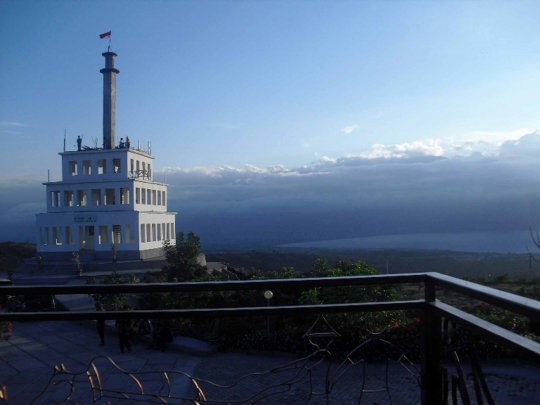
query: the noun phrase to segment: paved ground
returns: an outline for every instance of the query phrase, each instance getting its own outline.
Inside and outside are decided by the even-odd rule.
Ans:
[[[142,377],[144,387],[156,392],[166,387],[166,383],[162,375],[156,371],[169,370],[180,370],[192,374],[201,361],[199,358],[185,354],[147,350],[145,342],[133,345],[131,353],[120,354],[117,336],[106,334],[106,345],[100,348],[97,331],[71,322],[37,322],[33,323],[14,323],[14,334],[8,342],[0,342],[0,381],[8,388],[8,404],[26,405],[37,398],[36,404],[51,404],[62,400],[69,392],[69,384],[60,384],[56,386],[49,384],[54,366],[64,364],[67,370],[73,373],[83,373],[97,356],[108,356],[122,368],[131,372],[149,372]],[[130,378],[115,370],[108,361],[98,360],[97,362],[105,388],[110,389],[118,388],[131,390],[136,388]],[[77,378],[74,400],[83,404],[91,403],[91,394],[88,379],[83,375]],[[186,392],[187,380],[177,381],[175,386],[178,393]],[[97,403],[108,403],[103,400]]]
[[[131,353],[120,354],[115,334],[107,334],[105,347],[99,347],[97,331],[73,322],[35,322],[31,323],[15,323],[13,336],[9,342],[0,342],[0,381],[8,387],[9,404],[25,405],[35,400],[34,404],[53,404],[66,399],[71,385],[64,383],[53,385],[51,381],[53,366],[63,364],[71,373],[84,373],[93,359],[100,356],[109,356],[120,368],[136,373],[147,393],[165,393],[168,386],[160,371],[167,370],[181,371],[196,377],[209,402],[225,399],[240,402],[250,399],[259,399],[262,404],[292,404],[297,403],[326,404],[324,395],[309,395],[310,391],[323,392],[328,362],[312,369],[314,362],[292,364],[293,357],[240,353],[221,353],[203,357],[169,351],[163,353],[147,349],[144,343],[135,344]],[[489,363],[484,368],[497,404],[540,404],[540,369],[513,364]],[[335,384],[329,398],[331,404],[358,404],[364,370],[361,363],[351,367],[343,377],[329,379]],[[401,367],[392,366],[389,373],[389,388],[395,404],[419,404],[419,391],[414,378]],[[96,361],[105,389],[137,390],[133,380],[118,371],[102,358]],[[367,365],[365,390],[384,389],[386,381],[384,365]],[[173,395],[195,398],[196,390],[191,382],[180,374],[170,373]],[[93,402],[88,378],[81,374],[75,380],[75,391],[71,398],[77,403],[89,404]],[[386,392],[365,392],[362,404],[389,404]],[[103,397],[97,404],[125,404],[134,402]],[[330,375],[336,372],[339,364],[331,364]],[[242,378],[246,373],[267,372]],[[219,383],[225,387],[218,387],[203,380]],[[66,380],[61,374],[52,380]],[[287,362],[291,367],[283,367]],[[271,397],[263,397],[272,393]]]

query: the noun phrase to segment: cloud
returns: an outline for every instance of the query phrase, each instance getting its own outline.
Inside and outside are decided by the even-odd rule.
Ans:
[[[5,134],[10,134],[21,135],[25,135],[25,133],[24,132],[9,130],[0,130],[0,133]],[[26,135],[25,137],[27,137]]]
[[[169,210],[178,212],[177,225],[179,230],[192,230],[200,235],[204,243],[282,243],[403,233],[432,232],[471,232],[517,230],[540,225],[540,190],[537,180],[540,176],[540,133],[530,133],[513,140],[507,140],[487,154],[456,155],[458,144],[437,139],[389,145],[375,144],[371,150],[360,154],[335,157],[323,155],[311,163],[294,167],[277,166],[261,167],[256,165],[207,167],[166,167],[169,188]],[[18,180],[8,181],[0,184],[0,228],[5,239],[21,229],[21,224],[33,225],[35,212],[44,210],[43,186],[36,182],[23,183]]]
[[[361,127],[357,124],[352,124],[354,125],[346,126],[340,130],[346,134],[350,134],[354,131],[360,128]]]
[[[428,140],[424,142],[418,142],[389,145],[377,144],[373,145],[372,151],[359,155],[363,158],[367,159],[386,158],[384,159],[393,158],[409,158],[417,156],[441,156],[444,154],[444,150],[440,144],[440,140],[436,139],[437,140]]]
[[[505,142],[509,140],[517,140],[525,135],[529,134],[533,132],[531,129],[525,128],[509,131],[476,131],[470,132],[466,134],[461,137],[458,137],[458,141],[461,140],[461,141],[465,140],[469,142],[485,142],[500,145]]]
[[[499,154],[501,158],[510,159],[530,159],[537,160],[540,156],[540,132],[536,132],[525,135],[516,140],[510,140],[505,142],[501,145]]]
[[[0,121],[0,126],[16,127],[20,127],[25,126],[24,124],[19,122],[13,121]]]
[[[244,238],[268,241],[298,241],[352,237],[393,233],[477,231],[525,229],[531,224],[540,223],[540,189],[536,186],[540,171],[540,152],[540,137],[536,134],[529,134],[516,141],[502,144],[493,155],[456,156],[444,149],[444,142],[437,140],[390,145],[375,144],[371,151],[358,155],[335,157],[323,156],[311,164],[290,168],[278,166],[264,168],[250,165],[239,168],[227,166],[208,168],[169,168],[167,179],[171,184],[169,205],[179,211],[179,227],[197,230],[209,241],[225,240],[230,242]]]
[[[440,144],[445,150],[445,156],[460,156],[460,157],[477,155],[488,156],[495,156],[499,154],[501,145],[508,141],[515,141],[528,134],[533,132],[526,128],[510,131],[475,131],[456,137],[448,137],[440,140]]]

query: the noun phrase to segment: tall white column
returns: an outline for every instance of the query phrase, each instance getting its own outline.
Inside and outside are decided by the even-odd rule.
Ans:
[[[114,58],[118,55],[113,52],[106,52],[102,54],[105,58],[105,68],[100,70],[103,75],[103,149],[114,149],[116,145],[115,134],[115,123],[116,101],[116,75],[120,71],[114,67]]]

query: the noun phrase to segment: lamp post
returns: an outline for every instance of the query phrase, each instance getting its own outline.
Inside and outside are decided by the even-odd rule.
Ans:
[[[264,296],[267,300],[267,307],[271,306],[270,305],[270,301],[273,296],[273,295],[272,291],[268,290],[264,292]],[[270,318],[268,314],[267,319],[267,333],[269,336],[270,330]]]

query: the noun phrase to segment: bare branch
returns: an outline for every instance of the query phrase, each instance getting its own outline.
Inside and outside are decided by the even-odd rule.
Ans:
[[[536,233],[536,238],[532,230],[532,227],[530,227],[530,232],[531,238],[536,246],[536,247],[540,249],[540,236],[537,230]]]

